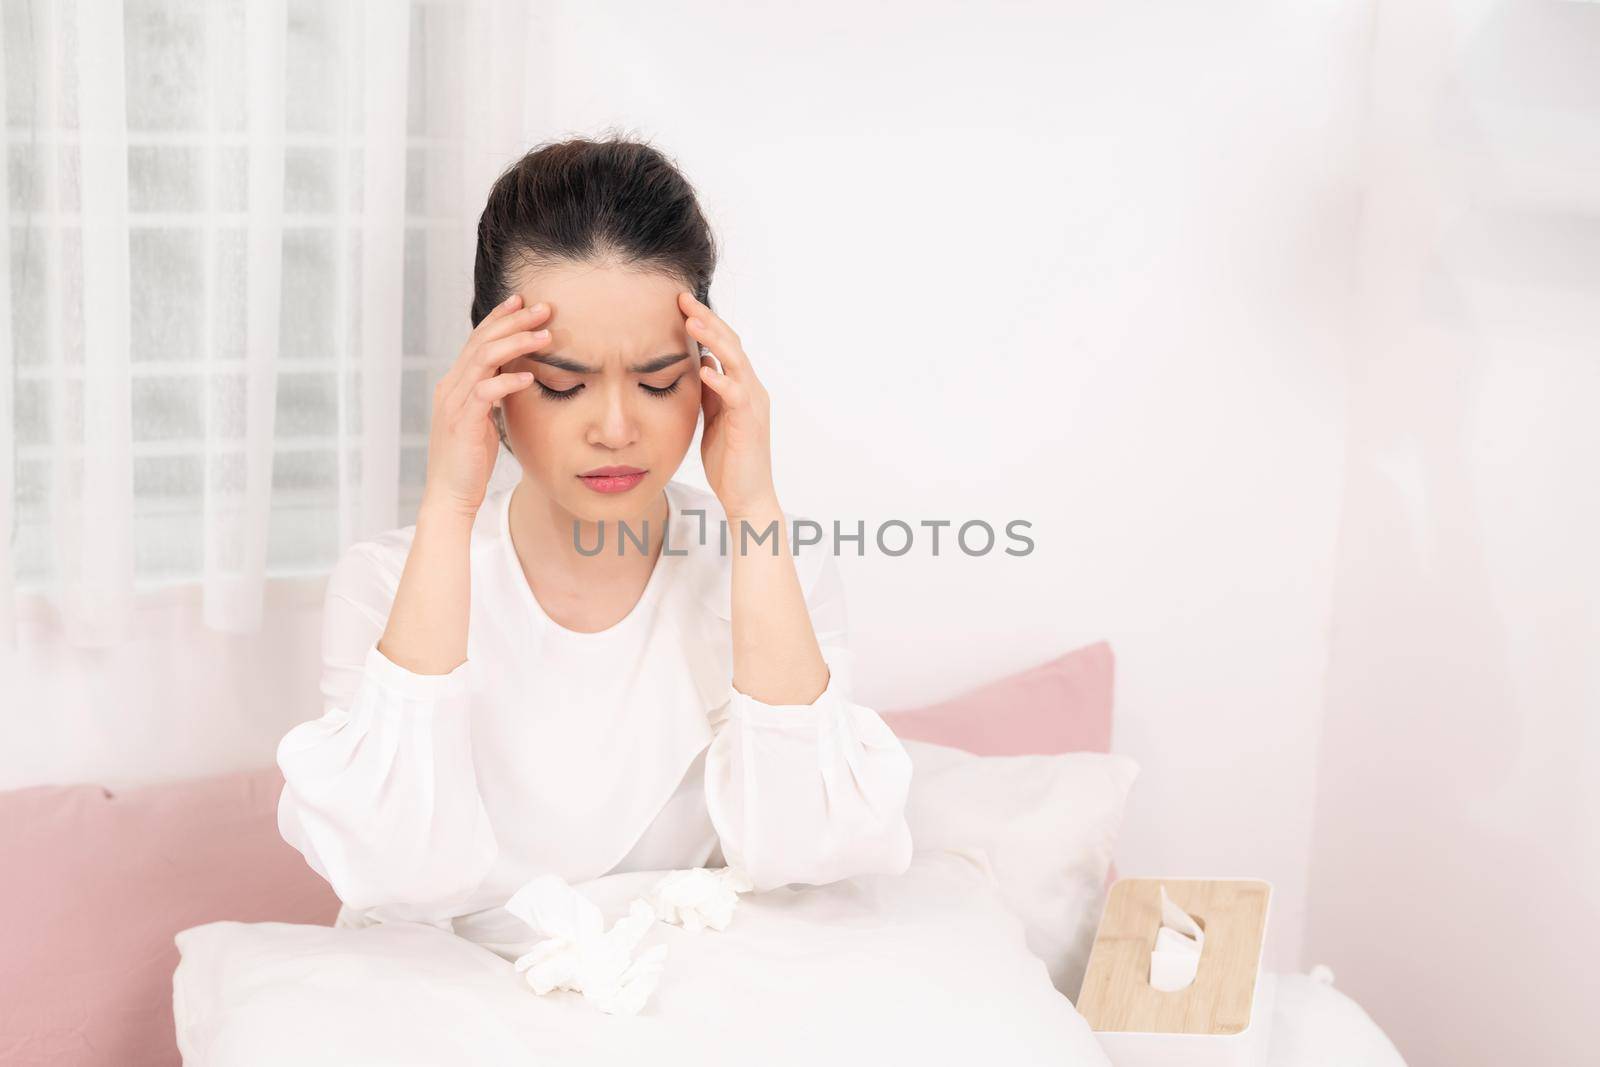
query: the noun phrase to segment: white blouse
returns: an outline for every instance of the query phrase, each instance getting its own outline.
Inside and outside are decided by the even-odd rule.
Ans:
[[[277,811],[280,831],[342,899],[341,926],[400,918],[441,924],[499,907],[530,878],[552,872],[574,884],[612,872],[738,865],[759,891],[793,882],[820,884],[862,873],[900,873],[910,864],[912,843],[904,812],[911,775],[910,757],[877,713],[851,700],[844,595],[835,559],[822,545],[793,553],[816,635],[832,676],[812,705],[767,705],[732,688],[731,551],[725,514],[713,493],[673,480],[667,487],[670,519],[666,540],[640,599],[627,616],[606,631],[581,634],[551,621],[532,594],[509,538],[509,487],[490,494],[476,517],[470,547],[471,597],[466,661],[446,676],[412,674],[377,651],[415,528],[398,529],[352,546],[336,565],[327,590],[323,638],[323,715],[290,730],[276,752],[286,782]]]

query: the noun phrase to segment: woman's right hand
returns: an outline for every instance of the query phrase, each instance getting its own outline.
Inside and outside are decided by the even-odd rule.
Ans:
[[[493,310],[472,330],[453,366],[437,384],[434,393],[423,507],[439,508],[474,516],[483,502],[500,443],[490,416],[493,405],[504,397],[529,387],[534,379],[531,372],[500,372],[503,365],[548,343],[551,335],[547,329],[535,329],[548,319],[551,310],[543,302],[523,310],[520,294],[514,294]]]

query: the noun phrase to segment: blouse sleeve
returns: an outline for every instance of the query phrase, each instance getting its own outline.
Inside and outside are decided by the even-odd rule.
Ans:
[[[346,552],[330,578],[323,617],[322,717],[294,727],[278,744],[277,761],[286,782],[277,808],[280,833],[331,886],[344,905],[373,919],[401,919],[441,924],[455,913],[491,870],[499,851],[477,784],[472,756],[467,697],[469,662],[444,675],[417,675],[390,661],[377,649],[398,580],[361,544]]]
[[[793,882],[823,884],[865,873],[901,874],[911,863],[913,844],[904,812],[913,769],[908,753],[877,712],[852,700],[844,593],[834,556],[824,553],[818,576],[807,596],[808,610],[830,675],[825,691],[808,705],[768,705],[730,686],[726,714],[713,718],[715,734],[707,753],[705,791],[709,813],[729,865],[742,867],[758,892]]]

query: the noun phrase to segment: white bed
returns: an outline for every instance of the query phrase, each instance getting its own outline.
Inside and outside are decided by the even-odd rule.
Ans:
[[[654,920],[635,951],[667,947],[659,982],[638,1014],[607,1014],[581,993],[560,989],[537,995],[512,962],[540,939],[530,927],[525,940],[478,937],[484,945],[432,926],[393,922],[358,928],[218,921],[186,929],[176,936],[182,959],[172,978],[178,1043],[187,1067],[255,1067],[259,1065],[560,1064],[570,1067],[663,1064],[982,1063],[1106,1065],[1105,1052],[1062,991],[1080,980],[1124,801],[1138,768],[1122,757],[1088,753],[987,758],[911,741],[917,774],[908,814],[917,851],[907,872],[742,894],[725,929],[696,931]],[[1263,989],[1273,1001],[1265,1067],[1394,1067],[1403,1061],[1360,1007],[1325,983],[1303,976],[1267,975]],[[668,872],[616,873],[570,887],[599,909],[608,928]]]
[[[1103,1065],[1107,1061],[1090,1031],[1026,947],[1020,922],[1003,904],[986,865],[976,856],[938,850],[919,854],[903,877],[873,876],[817,887],[792,887],[743,897],[727,929],[693,932],[658,921],[639,947],[669,946],[661,983],[639,1015],[604,1015],[576,991],[535,994],[506,958],[448,932],[417,924],[386,924],[360,929],[274,923],[213,922],[180,933],[181,963],[173,978],[179,1048],[188,1067],[416,1065],[558,1064],[597,1067],[649,1062],[671,1064],[971,1063]],[[1352,1000],[1306,976],[1270,976],[1273,1003],[1269,1067],[1387,1067],[1402,1063],[1387,1040]],[[584,884],[611,922],[659,875],[638,871]]]

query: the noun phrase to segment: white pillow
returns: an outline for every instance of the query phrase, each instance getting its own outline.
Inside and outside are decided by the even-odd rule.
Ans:
[[[907,806],[907,820],[916,849],[982,849],[989,857],[1004,900],[1023,922],[1028,946],[1046,963],[1052,983],[1062,993],[1076,1000],[1103,907],[1104,889],[1129,790],[1139,770],[1136,762],[1124,756],[1085,752],[1050,755],[978,756],[960,749],[910,739],[903,742],[914,766]]]
[[[637,947],[669,946],[660,983],[638,1015],[605,1015],[574,991],[535,994],[504,957],[457,935],[423,924],[389,922],[360,929],[278,923],[213,922],[183,930],[176,939],[182,958],[173,979],[177,1039],[187,1067],[353,1067],[383,1065],[630,1067],[657,1063],[706,1065],[876,1063],[1110,1066],[1087,1024],[1049,982],[1044,967],[1025,947],[1020,921],[1002,902],[984,855],[934,851],[917,854],[905,874],[862,876],[822,886],[793,885],[742,896],[727,929],[697,932],[657,921]],[[613,874],[574,886],[599,905],[608,926],[664,872]]]
[[[1313,968],[1313,974],[1263,974],[1260,979],[1270,985],[1266,992],[1273,1004],[1267,1061],[1275,1067],[1405,1067],[1405,1062],[1389,1038],[1359,1005],[1331,985],[1331,973],[1318,974],[1323,968]]]

